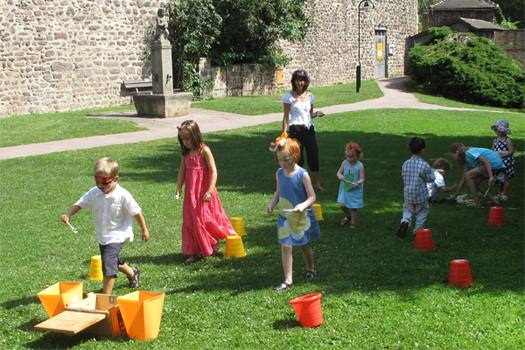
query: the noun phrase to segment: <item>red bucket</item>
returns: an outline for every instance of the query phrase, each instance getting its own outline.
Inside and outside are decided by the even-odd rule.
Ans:
[[[433,243],[431,232],[429,229],[417,229],[416,232],[414,249],[430,251],[436,249],[436,248]]]
[[[292,305],[302,326],[310,328],[320,326],[323,322],[323,318],[321,306],[321,301],[322,293],[314,293],[310,294],[296,298],[290,301],[290,305]]]
[[[487,222],[487,224],[492,225],[503,225],[505,224],[503,212],[503,208],[501,207],[491,207],[490,210],[489,214],[489,218]]]
[[[451,284],[462,287],[469,287],[473,282],[471,275],[470,267],[468,260],[458,259],[460,260],[455,260],[451,261],[450,265],[450,269],[449,278],[448,284]]]

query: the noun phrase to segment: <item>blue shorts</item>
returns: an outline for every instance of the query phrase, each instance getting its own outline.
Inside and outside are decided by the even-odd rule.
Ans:
[[[99,245],[101,255],[103,276],[110,276],[117,277],[118,273],[118,266],[125,264],[124,260],[118,258],[118,254],[119,255],[125,243],[126,242],[120,243],[110,243],[106,245]]]

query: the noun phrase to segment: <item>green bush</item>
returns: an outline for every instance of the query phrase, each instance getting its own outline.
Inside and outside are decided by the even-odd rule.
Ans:
[[[518,62],[506,56],[504,50],[491,43],[488,39],[468,33],[454,33],[447,27],[429,29],[434,37],[424,44],[416,45],[409,53],[410,76],[415,82],[423,85],[425,89],[431,93],[464,102],[476,104],[510,108],[525,108],[525,75],[520,70]]]

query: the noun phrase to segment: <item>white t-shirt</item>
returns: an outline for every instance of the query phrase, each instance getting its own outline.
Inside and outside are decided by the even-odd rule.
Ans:
[[[290,104],[290,114],[289,125],[304,125],[309,129],[313,124],[310,114],[311,107],[314,103],[315,99],[314,95],[308,92],[309,99],[305,101],[300,101],[294,97],[290,91],[283,96],[282,101],[283,103]]]
[[[92,209],[95,228],[98,242],[102,245],[106,245],[110,243],[121,243],[128,239],[133,242],[133,232],[134,216],[141,212],[141,209],[130,193],[117,183],[112,193],[108,196],[97,187],[94,187],[81,197],[77,204],[83,209]]]
[[[435,177],[436,178],[434,182],[427,183],[428,192],[429,196],[430,199],[434,199],[439,193],[441,189],[441,187],[445,186],[445,182],[443,177],[439,171],[435,170],[433,170]]]

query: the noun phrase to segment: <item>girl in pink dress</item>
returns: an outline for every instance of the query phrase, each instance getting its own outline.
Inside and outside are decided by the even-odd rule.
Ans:
[[[182,253],[191,256],[184,262],[188,264],[201,260],[204,256],[219,255],[219,240],[224,239],[232,235],[237,235],[232,226],[228,217],[225,213],[218,196],[216,187],[217,171],[213,156],[210,149],[204,144],[198,124],[191,120],[183,122],[179,128],[178,137],[181,148],[182,157],[177,182],[176,196],[182,194],[182,187],[185,183],[182,232]]]

